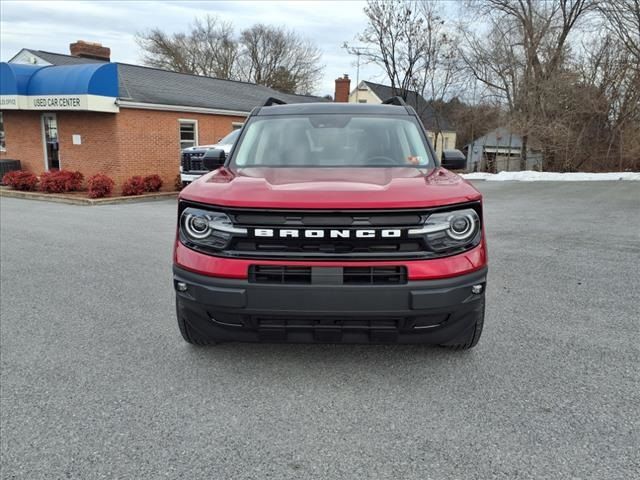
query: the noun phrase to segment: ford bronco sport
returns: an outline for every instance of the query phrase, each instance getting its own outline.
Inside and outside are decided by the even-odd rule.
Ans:
[[[464,350],[477,345],[484,321],[487,256],[482,217],[482,196],[471,184],[442,167],[464,168],[464,159],[444,157],[440,166],[416,112],[397,97],[380,105],[330,103],[274,105],[272,99],[251,113],[230,156],[221,150],[209,150],[202,160],[211,171],[184,189],[179,196],[177,235],[174,252],[174,282],[179,330],[186,341],[198,345],[232,341],[359,343],[430,343]]]

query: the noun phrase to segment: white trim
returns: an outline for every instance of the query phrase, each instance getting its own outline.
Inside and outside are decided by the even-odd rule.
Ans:
[[[41,137],[43,149],[44,159],[45,171],[50,171],[49,164],[48,154],[47,150],[47,146],[45,130],[45,124],[44,120],[45,116],[49,116],[53,117],[56,123],[56,131],[59,140],[58,124],[57,121],[57,116],[55,112],[45,112],[41,114]],[[62,164],[60,151],[58,146],[58,169],[61,170],[62,168]]]
[[[5,143],[5,147],[0,144],[0,152],[6,152],[6,132],[4,124],[3,112],[1,110],[0,113],[0,124],[2,124],[2,132],[4,139]]]
[[[184,112],[199,113],[222,115],[248,117],[251,112],[242,111],[218,109],[201,107],[183,106],[160,104],[136,102],[121,100],[117,100],[117,105],[124,108],[128,108],[152,110],[158,110]]]
[[[178,131],[179,135],[179,139],[180,149],[183,150],[182,144],[183,140],[181,138],[181,124],[194,124],[194,143],[193,147],[197,146],[199,145],[198,124],[198,120],[194,119],[180,118],[178,120],[179,127]]]
[[[42,66],[53,65],[49,62],[48,62],[30,50],[25,48],[23,48],[6,63],[20,64],[35,65],[40,65]],[[35,63],[30,61],[32,57],[37,60]]]

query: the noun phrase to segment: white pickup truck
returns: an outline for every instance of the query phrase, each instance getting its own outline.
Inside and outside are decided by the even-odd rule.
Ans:
[[[187,185],[198,178],[209,171],[204,167],[202,159],[206,151],[212,149],[222,149],[228,155],[240,134],[240,128],[233,131],[226,136],[219,140],[218,144],[208,145],[202,145],[186,148],[181,151],[180,175],[183,186]]]

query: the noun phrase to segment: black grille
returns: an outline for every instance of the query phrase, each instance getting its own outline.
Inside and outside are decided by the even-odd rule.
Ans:
[[[186,152],[182,154],[181,164],[184,172],[193,171],[205,171],[203,160],[204,152]]]
[[[402,284],[407,282],[407,275],[406,268],[401,266],[392,266],[388,267],[344,267],[343,272],[343,284]]]
[[[254,283],[289,284],[310,284],[312,277],[311,267],[277,266],[251,265],[249,271],[249,281]]]
[[[323,242],[288,239],[275,241],[257,241],[237,239],[232,248],[239,252],[253,252],[257,253],[305,256],[315,256],[320,257],[332,254],[339,255],[348,255],[358,254],[362,255],[410,253],[419,252],[423,250],[420,242],[414,241],[401,241],[395,240],[393,244],[393,239],[384,241],[369,241],[362,239],[355,239],[349,242],[342,241],[333,243],[327,241]]]
[[[246,229],[247,234],[234,234],[225,250],[211,250],[212,254],[226,257],[283,260],[389,260],[426,259],[442,256],[428,247],[425,237],[409,235],[409,231],[424,224],[425,219],[433,212],[452,208],[452,205],[430,209],[382,210],[299,210],[237,209],[195,204],[194,206],[225,212],[236,228]],[[455,205],[460,209],[464,205]],[[478,204],[467,204],[472,207]]]
[[[445,323],[448,319],[448,314],[439,314],[435,315],[428,315],[405,317],[379,317],[367,318],[326,316],[320,317],[313,317],[297,316],[293,317],[273,316],[258,316],[250,317],[250,321],[245,326],[261,329],[281,329],[285,330],[304,329],[320,330],[324,329],[355,330],[373,330],[406,331],[433,328]]]
[[[375,267],[350,267],[338,268],[338,273],[335,278],[335,284],[362,285],[403,284],[407,282],[407,272],[404,266],[377,266]],[[322,276],[324,267],[316,267],[280,266],[264,265],[251,265],[249,269],[249,281],[253,283],[284,284],[313,284],[314,270],[318,278]]]
[[[267,213],[257,212],[240,212],[232,215],[234,223],[245,225],[284,227],[371,227],[388,227],[412,225],[417,225],[421,223],[422,216],[420,212],[365,212],[361,213],[355,212],[282,212]]]
[[[247,228],[250,233],[259,228],[273,229],[274,233],[282,229],[294,229],[301,233],[298,238],[289,237],[283,238],[276,234],[271,237],[260,237],[251,235],[244,237],[238,236],[233,239],[227,250],[231,256],[251,256],[265,258],[303,258],[307,259],[350,258],[422,258],[425,254],[426,246],[422,238],[408,238],[406,234],[409,228],[421,225],[427,212],[416,211],[255,211],[230,211],[229,215],[235,225]],[[328,232],[332,229],[351,230],[351,238],[328,238],[328,234],[323,238],[308,238],[302,233],[306,229],[319,229]],[[381,231],[387,229],[399,229],[402,233],[401,237],[384,237],[377,235],[373,238],[355,238],[355,232],[361,229]]]

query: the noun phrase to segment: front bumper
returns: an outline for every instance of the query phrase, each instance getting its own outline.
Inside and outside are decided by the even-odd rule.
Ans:
[[[192,182],[196,180],[208,172],[204,171],[206,172],[185,173],[180,173],[181,181],[183,183],[187,184]]]
[[[484,294],[487,272],[486,267],[471,273],[446,279],[413,281],[399,285],[376,285],[272,284],[252,283],[244,279],[232,279],[204,276],[174,266],[174,288],[179,281],[187,285],[185,292],[176,290],[178,315],[200,334],[218,341],[329,343],[424,343],[441,344],[456,338],[475,325],[476,320],[484,313]],[[471,289],[475,285],[482,285],[482,293],[474,294]]]

